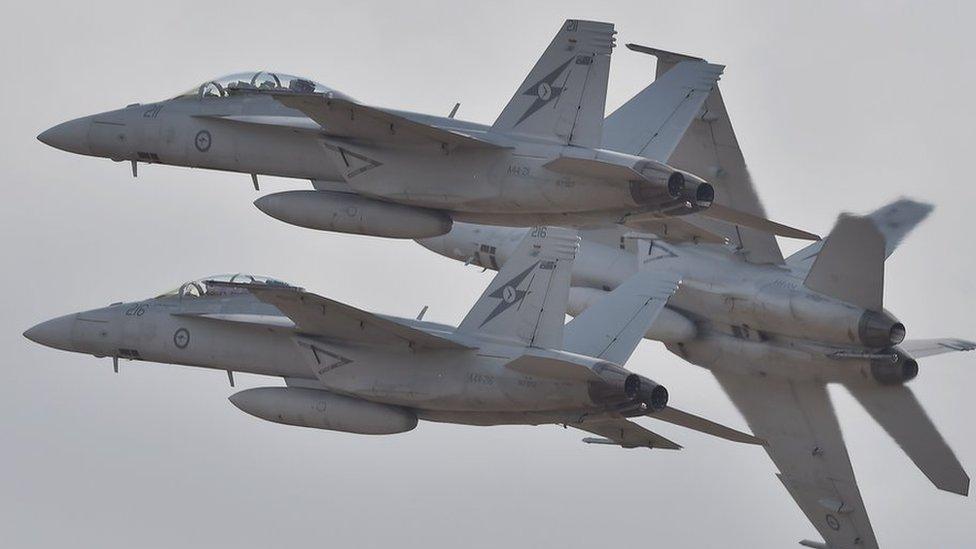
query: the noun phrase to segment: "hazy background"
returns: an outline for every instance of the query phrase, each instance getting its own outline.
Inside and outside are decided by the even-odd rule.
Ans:
[[[472,427],[426,424],[407,434],[376,438],[274,425],[243,414],[225,400],[232,392],[223,372],[124,361],[117,377],[109,361],[39,347],[20,336],[28,326],[56,315],[149,296],[209,273],[248,271],[273,275],[361,307],[407,316],[430,304],[430,320],[457,322],[491,277],[432,254],[416,244],[310,231],[283,224],[259,213],[248,175],[143,165],[134,181],[127,165],[60,152],[35,141],[35,134],[65,119],[171,96],[219,74],[266,68],[305,75],[373,104],[443,114],[461,100],[460,118],[491,123],[566,17],[616,22],[619,43],[636,42],[699,55],[728,66],[721,84],[743,149],[771,218],[826,234],[840,210],[865,212],[904,194],[932,202],[937,211],[888,262],[886,303],[917,337],[952,336],[975,338],[972,237],[974,132],[973,4],[942,2],[743,3],[651,2],[205,2],[8,3],[0,24],[0,59],[6,75],[0,91],[3,194],[0,209],[3,256],[0,389],[0,544],[6,547],[558,547],[787,547],[816,533],[782,488],[764,452],[644,420],[687,448],[669,453],[582,445],[580,432],[552,427]],[[888,548],[973,546],[976,502],[936,490],[843,389],[833,389],[860,485],[880,542]],[[913,388],[971,473],[976,470],[975,356],[959,354],[925,360]],[[628,366],[667,384],[677,405],[736,426],[745,425],[708,372],[684,363],[653,342],[644,342]],[[613,61],[608,109],[615,108],[652,79],[654,59],[618,48]],[[263,179],[263,193],[308,185],[304,182]],[[238,389],[277,381],[238,374]]]

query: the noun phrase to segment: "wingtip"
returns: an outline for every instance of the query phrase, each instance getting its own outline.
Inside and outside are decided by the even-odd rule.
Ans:
[[[965,497],[969,497],[970,480],[968,476],[965,476],[964,481],[958,483],[941,485],[936,486],[941,490],[959,495]]]

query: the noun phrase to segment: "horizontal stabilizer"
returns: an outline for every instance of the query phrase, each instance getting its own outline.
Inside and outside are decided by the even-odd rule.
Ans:
[[[883,300],[885,250],[885,238],[871,217],[841,215],[820,251],[804,282],[807,287],[817,292],[866,309],[877,311],[882,310]]]
[[[662,239],[674,243],[688,242],[701,243],[726,244],[729,239],[703,227],[694,221],[694,216],[668,217],[662,217],[642,214],[628,216],[623,222],[624,226],[641,233],[652,233]]]
[[[588,438],[584,440],[590,443],[605,444],[615,444],[625,448],[636,448],[640,447],[678,450],[683,448],[676,443],[656,433],[645,428],[638,424],[623,418],[609,418],[592,420],[568,424],[569,426],[598,435],[606,440]]]
[[[963,495],[968,495],[970,480],[951,448],[947,444],[909,388],[904,386],[848,386],[849,390],[869,413],[899,445],[918,467],[939,489]]]
[[[752,435],[731,428],[692,414],[668,406],[664,409],[648,413],[647,417],[673,424],[730,441],[748,444],[763,445],[765,441]]]
[[[953,338],[941,338],[937,339],[930,339],[908,340],[899,344],[899,348],[909,354],[912,358],[917,359],[950,352],[965,351],[971,351],[976,349],[976,342]]]
[[[703,216],[727,222],[731,224],[754,229],[763,232],[784,237],[808,240],[820,240],[820,236],[809,232],[772,221],[768,219],[741,211],[719,204],[714,204],[699,213]]]

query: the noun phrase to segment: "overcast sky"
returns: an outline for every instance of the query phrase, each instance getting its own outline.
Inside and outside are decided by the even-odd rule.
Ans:
[[[116,377],[109,361],[42,348],[21,337],[22,330],[49,317],[151,295],[207,274],[244,271],[273,275],[363,308],[410,316],[429,304],[432,320],[457,323],[491,277],[433,254],[413,243],[345,236],[290,227],[258,212],[249,176],[147,165],[133,181],[127,165],[60,152],[34,140],[39,131],[70,118],[171,96],[215,75],[264,68],[302,74],[369,103],[445,115],[460,100],[460,118],[491,123],[566,17],[616,22],[619,43],[635,42],[693,54],[728,65],[721,84],[743,150],[771,218],[826,234],[840,210],[866,212],[904,194],[933,203],[937,209],[888,262],[886,306],[900,316],[914,337],[956,336],[976,339],[971,278],[974,127],[973,4],[942,2],[756,2],[730,8],[730,2],[226,2],[9,2],[0,21],[0,58],[7,75],[0,91],[3,198],[1,208],[3,314],[0,321],[0,545],[7,547],[458,547],[785,547],[817,535],[780,484],[764,452],[658,424],[651,426],[687,447],[679,453],[583,445],[580,432],[552,427],[472,427],[426,424],[403,436],[371,437],[287,427],[256,420],[232,407],[224,372],[129,362]],[[835,399],[862,491],[880,542],[889,548],[973,546],[976,502],[937,491],[843,389],[834,388]],[[925,360],[912,387],[970,472],[975,471],[976,356],[959,354]],[[653,342],[644,342],[628,366],[668,385],[675,404],[740,428],[745,424],[708,373],[681,361]],[[607,108],[614,108],[651,81],[654,60],[620,47],[614,56]],[[264,180],[264,192],[307,187],[302,181]],[[278,384],[275,380],[239,374],[238,387]]]

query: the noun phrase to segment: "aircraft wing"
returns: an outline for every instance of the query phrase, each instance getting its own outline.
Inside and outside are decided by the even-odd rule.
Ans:
[[[878,545],[858,488],[846,446],[825,384],[811,381],[798,381],[770,376],[762,377],[713,370],[713,374],[746,420],[753,433],[766,441],[765,449],[779,470],[778,477],[831,549],[876,549]]]
[[[404,325],[384,317],[293,287],[281,287],[253,284],[218,283],[248,290],[260,301],[273,305],[294,323],[296,331],[304,334],[387,345],[407,344],[415,348],[438,349],[464,349],[468,347],[442,337]]]
[[[598,435],[603,438],[587,438],[583,439],[586,443],[618,445],[625,448],[635,448],[640,447],[679,450],[681,446],[668,439],[624,418],[612,418],[587,421],[572,424],[568,426]]]
[[[449,130],[417,122],[390,112],[344,99],[332,98],[311,94],[277,93],[271,92],[275,99],[288,107],[298,110],[320,125],[325,133],[335,136],[387,141],[398,140],[422,144],[441,144],[445,146],[457,146],[487,148],[500,148],[499,146],[476,138]]]

